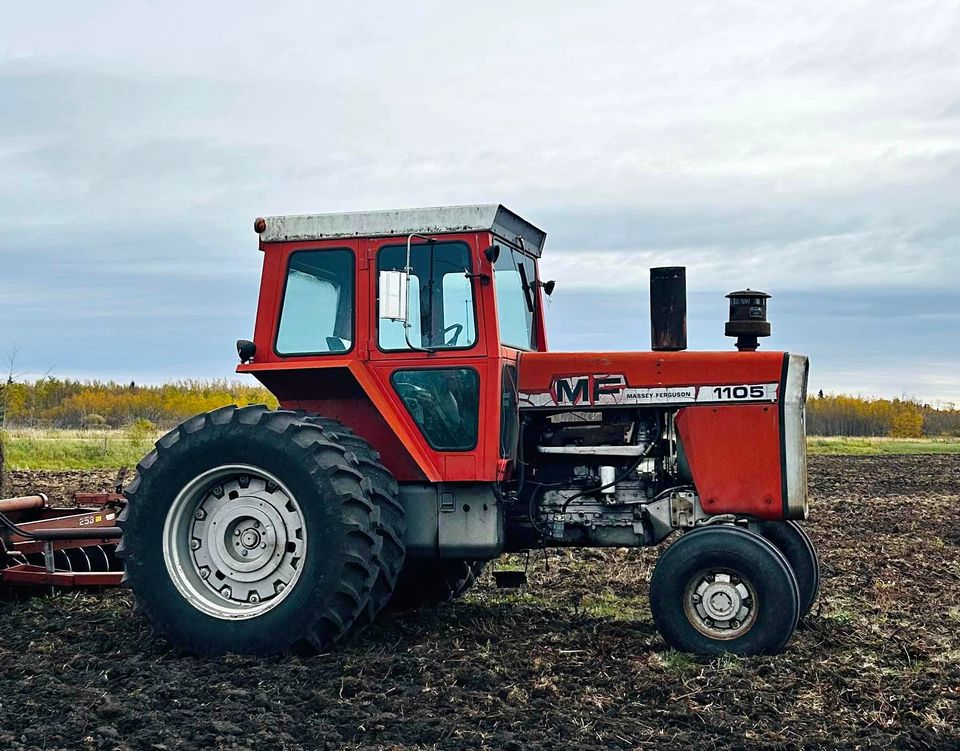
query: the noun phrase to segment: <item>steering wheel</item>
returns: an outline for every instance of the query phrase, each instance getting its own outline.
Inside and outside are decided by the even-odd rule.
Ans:
[[[457,329],[451,341],[445,342],[444,346],[456,346],[459,337],[463,330],[463,324],[455,323],[443,329],[441,337],[445,339],[447,332]]]
[[[408,383],[396,383],[396,390],[423,431],[439,439],[442,434],[445,442],[455,442],[460,428],[457,403],[450,393],[437,393],[436,387],[430,389]],[[449,397],[445,401],[444,396]]]

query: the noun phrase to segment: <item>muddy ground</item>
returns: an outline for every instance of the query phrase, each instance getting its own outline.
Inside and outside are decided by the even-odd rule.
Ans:
[[[647,581],[657,551],[561,552],[529,559],[530,587],[520,592],[496,591],[488,574],[465,600],[446,607],[388,618],[334,654],[267,661],[237,657],[209,661],[178,655],[151,637],[126,591],[62,595],[0,605],[0,749],[69,748],[242,749],[357,748],[525,749],[742,748],[960,748],[960,456],[816,457],[811,460],[813,511],[808,528],[823,557],[822,600],[780,657],[697,659],[669,651],[655,632],[647,608]],[[73,489],[111,486],[111,473],[13,473],[7,490],[42,489],[61,499]]]

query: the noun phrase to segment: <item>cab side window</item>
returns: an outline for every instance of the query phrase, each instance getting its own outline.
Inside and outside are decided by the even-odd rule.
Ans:
[[[409,318],[406,335],[403,322],[379,319],[378,344],[382,350],[408,350],[407,335],[413,347],[433,349],[465,349],[476,345],[477,333],[472,283],[467,276],[471,268],[468,246],[462,242],[432,242],[412,245],[410,262],[411,270],[408,291]],[[378,271],[404,269],[406,261],[406,244],[383,246],[378,255]]]
[[[471,368],[432,368],[415,370],[396,370],[391,377],[392,385],[431,447],[439,451],[469,451],[476,447],[478,432],[479,406],[479,377],[477,371]]]
[[[276,341],[276,352],[281,355],[342,353],[352,349],[354,322],[354,262],[352,250],[344,249],[296,251],[290,255]]]
[[[518,390],[516,366],[508,363],[503,366],[502,373],[501,397],[500,450],[500,458],[513,459],[516,455],[519,431]]]
[[[535,349],[534,325],[537,293],[536,280],[536,267],[533,259],[517,250],[501,243],[501,252],[495,266],[495,291],[501,343],[506,346],[529,350]]]

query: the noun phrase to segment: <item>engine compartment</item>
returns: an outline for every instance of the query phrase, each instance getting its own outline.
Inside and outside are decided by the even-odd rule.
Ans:
[[[522,418],[515,485],[506,495],[514,501],[508,509],[507,544],[512,549],[552,545],[631,546],[654,544],[671,532],[671,497],[680,494],[694,496],[692,482],[674,426],[675,410],[622,408],[592,411],[563,411],[528,413]]]

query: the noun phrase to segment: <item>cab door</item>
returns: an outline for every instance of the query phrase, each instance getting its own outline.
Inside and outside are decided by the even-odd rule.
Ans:
[[[411,237],[406,322],[380,318],[379,280],[380,272],[405,270],[407,259],[407,238],[383,238],[367,241],[371,301],[369,366],[379,386],[395,406],[404,432],[418,442],[435,466],[442,481],[491,481],[496,479],[499,432],[499,373],[496,359],[490,359],[488,322],[494,313],[490,304],[491,275],[482,271],[484,260],[478,251],[486,236],[479,232],[461,235],[439,235],[429,238]]]

